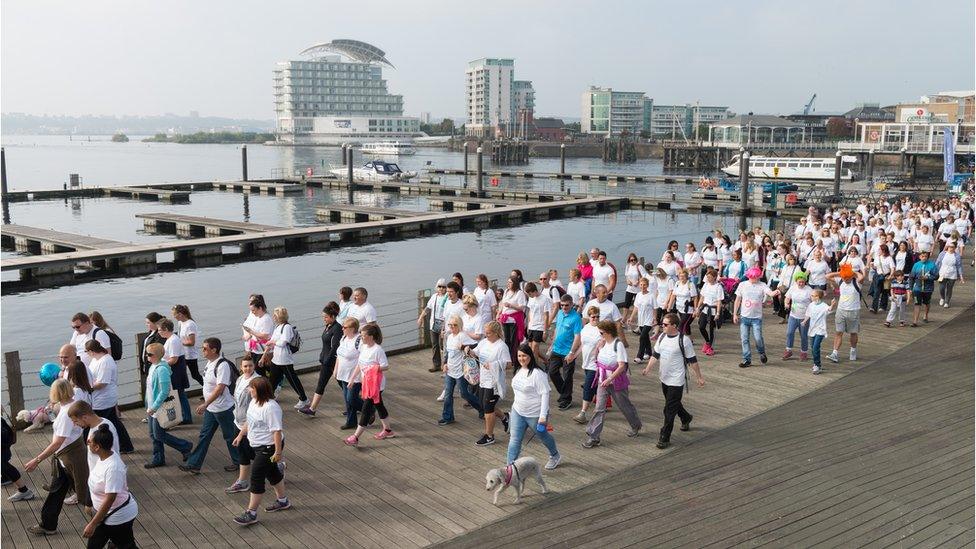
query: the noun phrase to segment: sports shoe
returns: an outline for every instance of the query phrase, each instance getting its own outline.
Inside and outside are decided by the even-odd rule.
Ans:
[[[641,363],[643,359],[643,357],[635,357],[633,360],[634,363],[637,364]]]
[[[568,401],[570,402],[562,402],[558,404],[558,409],[563,410],[567,409],[571,407],[572,407],[572,401]]]
[[[596,447],[600,445],[600,440],[596,439],[596,440],[588,438],[586,440],[580,443],[581,447],[586,449],[590,449]]]
[[[738,365],[741,368],[747,368],[751,366],[751,361],[744,361]]]
[[[945,308],[949,308],[950,305],[948,304],[950,303],[946,303],[942,306]]]
[[[814,375],[818,375],[820,374],[822,370],[820,366],[818,366],[814,365],[812,368],[812,372]]]
[[[249,482],[243,481],[238,480],[224,490],[227,493],[235,493],[244,492],[248,491],[249,487]]]
[[[48,530],[44,528],[40,525],[33,525],[27,528],[28,531],[36,535],[43,536],[49,536],[57,534],[57,530]]]
[[[428,371],[432,373],[441,371],[441,367],[435,365],[428,369]]]
[[[506,413],[502,418],[501,420],[504,428],[504,432],[508,433],[510,425],[509,416],[510,418],[509,413]]]
[[[634,438],[639,436],[640,434],[640,428],[636,428],[638,429],[631,429],[625,434],[629,437]]]
[[[238,472],[240,466],[232,463],[224,466],[223,469],[226,472]]]
[[[760,361],[762,364],[766,364],[768,362],[768,358],[766,354],[765,353],[761,353],[763,354],[760,354]]]
[[[373,438],[377,440],[383,440],[389,438],[395,438],[397,435],[393,430],[389,429],[384,429],[379,432],[375,434]]]
[[[301,410],[309,406],[309,401],[306,399],[301,399],[293,406],[297,410]]]
[[[486,434],[485,433],[476,443],[476,445],[481,446],[485,446],[490,445],[495,443],[495,438]]]
[[[22,492],[18,491],[8,498],[8,501],[13,502],[23,501],[27,501],[31,500],[35,498],[35,493],[28,488],[28,489]]]
[[[712,346],[710,344],[706,343],[703,346],[702,352],[707,356],[711,356],[714,354],[714,350]]]
[[[852,361],[856,361],[857,359],[857,352],[856,348],[851,348],[850,351],[849,356],[849,360]]]
[[[358,437],[354,435],[350,435],[350,436],[345,438],[344,440],[344,444],[351,446],[357,446],[359,441]]]
[[[588,421],[588,419],[585,412],[581,411],[571,419],[580,424],[586,424]]]
[[[939,303],[940,306],[944,306],[945,304],[945,303],[944,299],[940,298]]]
[[[442,390],[440,394],[437,398],[436,401],[439,402],[443,402],[446,396],[446,391],[444,390]]]
[[[808,353],[805,351],[801,351],[800,356],[800,360],[802,361],[806,361],[808,358]]]
[[[667,448],[670,446],[670,442],[667,440],[662,440],[660,438],[656,445],[657,448],[662,450]]]
[[[195,468],[185,465],[178,465],[178,469],[184,472],[194,475],[199,475],[200,473],[200,469]]]
[[[77,494],[73,494],[73,495],[68,497],[63,500],[64,505],[76,505],[78,502],[78,498]]]
[[[300,409],[299,408],[299,412],[305,415],[310,417],[314,417],[316,414],[316,410],[311,409],[311,408],[306,406]]]
[[[246,526],[252,525],[257,522],[257,515],[255,511],[245,510],[242,514],[234,517],[233,521],[239,525]]]
[[[681,422],[680,428],[680,431],[689,431],[691,422],[693,420],[693,416],[690,416],[688,421],[686,422]]]
[[[283,502],[281,499],[276,499],[273,503],[265,508],[266,512],[274,512],[284,510],[291,508],[290,502],[286,497]]]
[[[151,469],[165,466],[165,463],[153,462],[146,462],[143,467],[146,469]]]
[[[279,385],[274,391],[274,396],[275,400],[277,400],[280,394],[281,390],[281,386]]]
[[[826,357],[832,362],[835,363],[839,363],[839,357],[837,352],[836,350],[832,352]]]
[[[788,360],[792,358],[793,358],[793,354],[791,350],[786,350],[782,356],[782,360]]]
[[[441,419],[436,423],[440,426],[444,426],[449,425],[455,423],[455,420],[449,420]]]
[[[547,462],[544,466],[546,470],[552,470],[556,468],[561,462],[561,455],[557,453],[556,455],[550,456]]]

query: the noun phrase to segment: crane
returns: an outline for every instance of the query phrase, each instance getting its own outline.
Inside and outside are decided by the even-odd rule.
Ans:
[[[818,94],[814,93],[806,105],[804,106],[802,114],[807,115],[811,114],[813,110],[813,105]]]

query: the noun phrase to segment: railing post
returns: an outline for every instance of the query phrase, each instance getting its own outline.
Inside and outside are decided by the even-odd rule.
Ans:
[[[136,348],[138,353],[136,359],[136,363],[138,370],[138,374],[140,381],[140,397],[143,402],[145,399],[146,373],[148,369],[144,363],[143,359],[145,342],[149,334],[148,332],[142,332],[135,335]]]
[[[348,148],[348,153],[346,166],[347,168],[347,181],[348,199],[349,205],[354,205],[354,188],[353,165],[353,149],[351,145]]]
[[[425,324],[418,327],[418,344],[424,347],[428,347],[432,346],[430,334]],[[418,290],[417,294],[418,300],[418,318],[420,314],[426,307],[427,302],[430,296],[429,294],[429,290]]]
[[[10,411],[12,416],[25,408],[25,405],[19,351],[4,352],[5,372],[7,382],[8,400]]]
[[[241,151],[242,159],[242,180],[247,183],[248,180],[248,171],[247,150],[246,145],[242,145]]]

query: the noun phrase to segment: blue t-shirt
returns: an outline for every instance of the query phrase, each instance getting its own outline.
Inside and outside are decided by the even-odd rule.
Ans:
[[[929,293],[934,291],[934,282],[938,275],[938,271],[934,262],[930,260],[923,261],[919,261],[915,263],[911,271],[912,287],[913,292]]]
[[[582,327],[582,316],[576,311],[572,309],[568,315],[564,310],[560,310],[556,316],[556,322],[555,335],[552,348],[552,352],[565,356],[571,351],[573,342],[576,335],[581,333]]]

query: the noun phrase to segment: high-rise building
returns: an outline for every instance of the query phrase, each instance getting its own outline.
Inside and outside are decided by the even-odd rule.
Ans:
[[[308,48],[301,53],[308,56],[307,60],[278,62],[274,71],[276,132],[280,142],[298,144],[329,144],[352,143],[383,139],[406,139],[420,135],[418,118],[403,116],[403,97],[388,93],[386,80],[382,76],[382,65],[393,68],[382,50],[366,43],[353,40],[335,40]]]
[[[685,105],[653,105],[649,124],[646,128],[652,137],[656,138],[679,139],[694,139],[696,126],[709,125],[723,120],[731,116],[728,107],[720,106],[704,106],[687,104]],[[706,139],[708,135],[699,135],[699,139]]]
[[[632,92],[616,91],[611,88],[603,88],[592,86],[589,90],[583,93],[582,100],[581,132],[585,134],[601,134],[607,136],[617,136],[625,132],[635,136],[639,134],[643,128],[645,115],[645,92]]]
[[[515,116],[515,124],[509,134],[520,138],[527,139],[530,135],[534,119],[535,97],[535,92],[531,81],[517,80],[513,84],[513,96]]]
[[[483,58],[469,62],[466,71],[467,119],[466,134],[482,137],[493,137],[504,132],[505,128],[510,128],[515,120],[514,82],[514,59]]]

